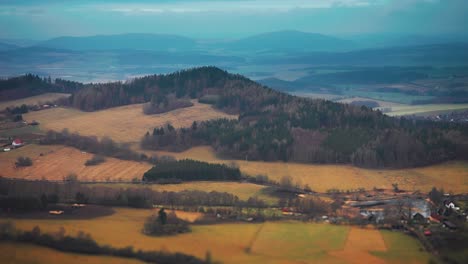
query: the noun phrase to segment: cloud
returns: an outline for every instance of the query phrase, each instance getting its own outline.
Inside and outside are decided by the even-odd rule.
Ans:
[[[135,3],[99,4],[92,5],[99,10],[104,11],[123,13],[128,15],[133,14],[138,15],[142,14],[161,13],[199,13],[203,12],[252,13],[279,12],[288,12],[293,10],[302,9],[324,8],[366,6],[372,4],[372,0],[291,0],[286,1],[282,0],[257,0],[217,1],[202,0],[198,1],[178,1],[154,3],[137,2]]]

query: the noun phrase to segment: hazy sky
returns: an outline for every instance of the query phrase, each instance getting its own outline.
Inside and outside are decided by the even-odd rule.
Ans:
[[[0,0],[0,38],[19,38],[42,39],[60,36],[74,36],[125,33],[169,33],[201,38],[235,38],[265,32],[289,29],[335,35],[362,33],[449,34],[468,34],[468,0],[253,0],[188,0],[134,1],[44,0],[36,1],[18,0],[4,1]]]

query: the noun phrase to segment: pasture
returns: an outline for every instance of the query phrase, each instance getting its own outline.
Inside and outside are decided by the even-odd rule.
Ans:
[[[11,107],[20,106],[24,104],[27,105],[39,105],[44,104],[48,102],[54,101],[61,98],[68,97],[70,96],[70,94],[62,93],[45,93],[40,95],[23,98],[15,100],[0,102],[0,111],[8,107]]]
[[[63,226],[69,235],[74,235],[80,230],[90,234],[101,245],[107,244],[116,247],[123,247],[131,245],[136,249],[178,251],[204,258],[206,253],[211,252],[213,259],[228,263],[301,263],[310,262],[333,263],[355,263],[359,257],[366,256],[370,259],[382,261],[378,263],[408,262],[415,263],[426,263],[429,256],[426,252],[415,250],[409,254],[400,251],[401,247],[388,246],[384,243],[385,239],[380,231],[331,225],[288,221],[284,222],[268,222],[260,224],[242,224],[196,225],[191,227],[194,232],[170,237],[150,237],[142,234],[141,229],[146,218],[158,210],[150,210],[119,208],[115,208],[116,214],[91,220],[47,220],[7,219],[14,221],[17,228],[30,230],[37,224],[43,232],[56,232]],[[399,243],[419,246],[418,242],[413,238],[400,233],[392,234],[392,240]],[[250,253],[246,252],[246,247],[250,247]],[[392,256],[391,260],[386,256]]]
[[[178,109],[166,113],[151,115],[144,115],[142,109],[142,104],[135,104],[112,108],[94,112],[84,112],[76,109],[68,108],[56,108],[33,112],[23,115],[24,120],[30,122],[33,120],[39,121],[41,129],[60,131],[66,128],[71,132],[77,132],[82,135],[102,137],[107,136],[118,142],[138,142],[148,131],[152,132],[154,128],[170,123],[175,127],[189,127],[195,120],[196,122],[220,118],[237,118],[237,115],[230,115],[214,109],[209,105],[203,104],[193,101],[194,106],[186,108]]]
[[[201,147],[196,147],[180,153],[162,152],[155,152],[162,155],[171,155],[179,159],[184,158],[188,158],[217,163],[236,164],[240,168],[242,172],[251,175],[266,175],[273,180],[278,181],[284,176],[291,176],[295,182],[298,182],[303,185],[308,184],[315,191],[324,192],[330,189],[338,189],[343,190],[363,188],[367,189],[380,188],[391,189],[393,183],[397,183],[401,189],[410,190],[419,190],[425,192],[429,191],[433,186],[443,188],[447,191],[458,193],[463,192],[468,192],[468,163],[463,161],[456,161],[435,165],[417,168],[401,169],[368,169],[360,168],[349,165],[318,165],[294,163],[250,161],[238,160],[223,160],[218,158],[210,147],[205,146]],[[150,154],[154,152],[146,152]]]
[[[61,180],[71,173],[77,174],[79,180],[84,181],[131,180],[135,178],[141,179],[142,175],[152,166],[147,163],[132,161],[120,160],[113,158],[106,158],[106,162],[93,166],[85,166],[84,163],[94,155],[89,153],[84,153],[74,148],[54,145],[55,146],[49,146],[30,144],[15,150],[0,153],[0,167],[2,168],[0,176],[33,180],[43,179],[52,180]],[[29,167],[15,168],[15,162],[18,156],[23,156],[30,157],[33,161],[33,165]]]
[[[0,242],[0,263],[31,264],[31,263],[44,264],[61,264],[65,263],[70,264],[80,264],[84,263],[93,264],[143,264],[144,262],[132,259],[121,258],[106,256],[101,256],[85,255],[73,253],[63,252],[48,248],[29,244],[16,243]]]

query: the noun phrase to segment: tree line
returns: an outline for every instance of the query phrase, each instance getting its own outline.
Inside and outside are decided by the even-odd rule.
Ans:
[[[99,155],[112,157],[125,160],[146,161],[155,161],[158,157],[148,157],[147,155],[138,153],[130,149],[128,145],[124,144],[118,143],[107,137],[103,137],[102,139],[92,136],[83,136],[76,133],[70,133],[67,128],[60,132],[52,131],[53,130],[48,131],[44,137],[40,139],[39,143],[45,145],[52,145],[56,144],[70,146],[86,152],[97,154],[98,156],[89,161],[91,166],[103,161],[101,156]]]
[[[209,180],[222,181],[239,181],[241,178],[241,173],[239,168],[228,167],[227,165],[221,164],[215,164],[204,162],[187,159],[176,161],[161,163],[147,171],[143,176],[143,181],[156,181],[160,179],[173,179],[185,181]]]
[[[84,84],[78,82],[70,81],[58,78],[53,81],[50,77],[41,77],[37,75],[30,74],[26,74],[21,76],[4,79],[0,79],[0,97],[3,100],[13,100],[17,99],[41,94],[50,92],[71,93],[75,92],[84,87]]]
[[[44,204],[67,203],[84,202],[107,206],[125,206],[137,208],[152,208],[153,204],[175,207],[190,207],[197,208],[200,206],[253,206],[257,204],[264,206],[265,202],[251,200],[252,204],[247,201],[242,201],[236,196],[230,193],[213,191],[209,192],[190,190],[177,192],[167,191],[158,191],[151,188],[142,186],[133,188],[131,187],[125,189],[102,186],[96,186],[80,183],[72,180],[64,182],[34,181],[0,178],[0,202],[1,208],[6,209],[24,211],[39,210],[44,209]]]

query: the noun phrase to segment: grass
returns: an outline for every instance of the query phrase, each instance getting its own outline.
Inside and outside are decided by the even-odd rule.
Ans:
[[[142,113],[142,104],[136,104],[112,108],[94,112],[84,112],[79,110],[68,108],[56,108],[40,111],[28,113],[22,116],[28,122],[35,120],[39,122],[42,130],[53,130],[60,131],[66,128],[73,132],[77,132],[82,135],[102,137],[107,136],[119,142],[139,142],[146,132],[151,131],[156,127],[162,126],[169,122],[175,127],[189,127],[195,121],[201,121],[219,118],[238,118],[234,115],[229,115],[214,109],[209,105],[201,104],[193,100],[194,106],[186,108],[179,109],[165,113],[152,115],[146,115]]]
[[[95,166],[85,166],[85,161],[92,158],[93,154],[89,153],[84,153],[74,148],[54,145],[55,146],[49,146],[30,144],[15,150],[0,153],[0,167],[2,168],[0,176],[27,179],[37,179],[60,180],[71,173],[77,174],[79,180],[86,181],[125,180],[129,181],[135,178],[141,179],[142,175],[152,166],[147,163],[132,161],[120,160],[113,158],[107,158],[105,162]],[[20,156],[30,157],[33,161],[33,165],[29,167],[19,168],[15,168],[15,161]]]
[[[290,175],[297,182],[303,185],[308,184],[313,190],[323,192],[334,188],[343,190],[363,188],[367,189],[380,188],[391,189],[393,183],[398,183],[400,189],[411,190],[418,190],[427,192],[434,186],[453,192],[460,193],[468,192],[468,163],[463,161],[457,161],[424,167],[418,168],[388,170],[382,169],[367,169],[359,168],[349,165],[319,165],[292,163],[276,162],[245,161],[241,160],[232,161],[219,159],[211,148],[205,146],[203,147],[196,147],[180,153],[155,152],[162,155],[171,155],[177,158],[188,158],[200,160],[208,162],[227,163],[234,163],[238,165],[242,172],[252,175],[256,175],[260,174],[267,175],[271,180],[279,181],[282,176]],[[150,154],[153,152],[146,152]]]
[[[38,95],[15,100],[0,102],[0,110],[2,110],[8,107],[20,106],[24,104],[29,105],[36,105],[46,103],[44,102],[54,101],[60,98],[67,97],[71,96],[69,95],[71,94],[61,93],[47,93],[39,95]]]
[[[426,263],[430,260],[430,255],[420,253],[424,251],[423,246],[415,239],[404,239],[408,237],[401,233],[384,230],[381,233],[387,247],[387,252],[372,252],[372,254],[386,260],[387,262],[392,263],[400,263],[401,259],[405,259],[405,263]]]
[[[250,183],[228,182],[219,182],[199,181],[194,182],[187,182],[179,184],[158,184],[146,185],[124,184],[93,184],[89,186],[102,186],[118,188],[136,188],[140,187],[145,188],[150,188],[156,191],[169,191],[178,192],[186,190],[193,190],[209,192],[213,191],[230,193],[237,196],[242,200],[247,200],[248,198],[256,196],[270,204],[276,203],[278,199],[267,194],[265,190],[265,186]]]
[[[1,130],[0,131],[0,137],[12,137],[25,135],[32,134],[43,134],[44,132],[40,130],[38,126],[28,126],[30,125],[16,128]]]
[[[86,255],[71,253],[67,253],[44,247],[34,245],[18,243],[14,243],[0,242],[0,262],[7,264],[13,263],[18,264],[30,264],[34,263],[41,264],[61,264],[65,263],[70,264],[80,264],[84,263],[93,264],[132,264],[145,263],[140,261],[136,260],[106,256],[100,256]]]
[[[382,241],[379,231],[362,229],[331,225],[288,221],[284,222],[268,222],[261,224],[227,224],[192,226],[192,233],[168,237],[150,237],[142,234],[141,229],[146,218],[158,210],[151,210],[120,208],[115,208],[116,214],[91,220],[63,220],[59,219],[49,220],[4,219],[14,221],[17,228],[30,230],[37,224],[43,232],[56,232],[63,226],[69,235],[74,235],[81,230],[91,235],[101,245],[107,244],[116,247],[132,246],[136,249],[151,250],[166,250],[170,252],[182,252],[204,258],[207,251],[211,252],[213,258],[227,264],[232,263],[302,263],[306,262],[337,263],[352,263],[365,252],[370,256],[383,261],[385,258],[370,255],[369,251],[375,250],[383,253],[387,249],[375,241]],[[392,260],[403,262],[408,254],[412,254],[415,260],[424,260],[428,253],[417,251],[409,253],[394,250],[390,247],[388,254],[392,256]],[[395,237],[395,243],[412,244],[414,239],[408,236],[401,235]],[[348,246],[348,255],[344,258],[339,253]],[[250,254],[244,250],[251,245]],[[364,247],[360,247],[359,241],[364,241]],[[349,247],[355,245],[356,251]],[[349,244],[350,239],[355,244]]]

